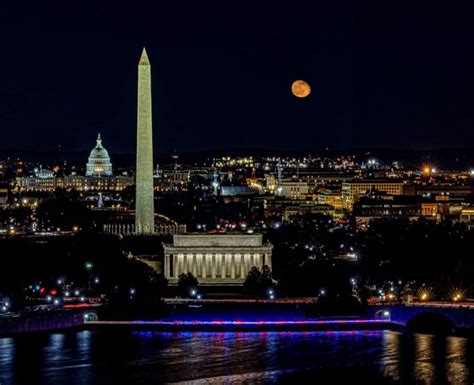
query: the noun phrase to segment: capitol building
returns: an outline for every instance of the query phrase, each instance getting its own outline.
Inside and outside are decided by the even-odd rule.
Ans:
[[[86,176],[112,176],[112,165],[108,152],[102,145],[102,141],[99,132],[96,142],[96,147],[93,148],[88,159],[88,162],[86,166]]]
[[[111,161],[107,149],[103,146],[100,133],[96,140],[96,145],[91,151],[87,162],[85,175],[79,175],[73,171],[70,175],[58,176],[51,170],[41,168],[33,170],[33,175],[16,178],[16,191],[52,192],[57,188],[70,189],[74,189],[78,191],[90,192],[99,191],[106,192],[121,191],[126,187],[134,184],[134,177],[127,175],[120,175],[114,176]]]

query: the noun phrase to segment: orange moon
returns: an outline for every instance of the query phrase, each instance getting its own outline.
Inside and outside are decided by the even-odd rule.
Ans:
[[[297,80],[292,83],[291,90],[294,96],[295,96],[299,98],[304,98],[308,96],[311,92],[311,88],[310,86],[306,81],[302,80]]]

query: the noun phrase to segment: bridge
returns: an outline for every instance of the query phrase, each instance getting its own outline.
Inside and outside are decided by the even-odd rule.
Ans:
[[[98,321],[97,308],[92,307],[74,308],[30,311],[18,313],[11,313],[0,316],[0,335],[9,334],[46,331],[50,332],[83,326],[86,321]]]
[[[414,330],[436,330],[453,331],[461,329],[474,328],[474,306],[473,302],[459,303],[435,302],[414,302],[416,303],[394,304],[375,304],[368,307],[367,314],[368,318],[388,321]]]

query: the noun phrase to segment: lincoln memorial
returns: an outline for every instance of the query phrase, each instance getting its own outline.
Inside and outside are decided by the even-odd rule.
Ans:
[[[164,273],[170,284],[177,284],[179,275],[190,272],[199,279],[199,284],[203,286],[209,286],[242,285],[251,267],[256,266],[260,268],[264,265],[272,266],[271,255],[273,246],[269,243],[263,243],[262,234],[207,234],[198,233],[194,234],[173,234],[173,244],[164,244]]]

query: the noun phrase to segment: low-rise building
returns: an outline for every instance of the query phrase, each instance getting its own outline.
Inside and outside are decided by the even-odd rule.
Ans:
[[[304,199],[309,192],[309,187],[307,182],[296,179],[288,179],[286,180],[281,180],[277,188],[277,195],[280,196],[291,199]]]
[[[406,186],[404,182],[400,181],[381,180],[377,179],[371,180],[362,180],[356,180],[346,181],[342,183],[342,205],[344,210],[351,212],[354,204],[358,199],[367,194],[368,191],[374,190],[385,193],[389,195],[406,195]]]

